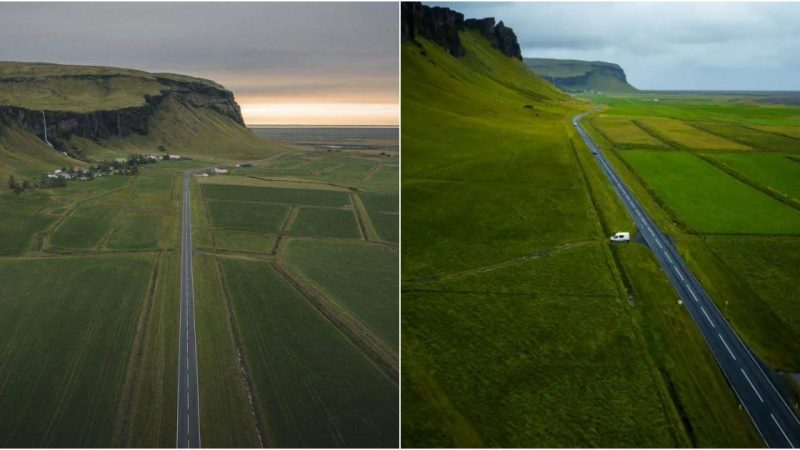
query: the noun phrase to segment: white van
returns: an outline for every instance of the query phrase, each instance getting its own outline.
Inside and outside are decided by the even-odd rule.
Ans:
[[[610,239],[611,242],[629,242],[630,240],[630,233],[628,232],[617,232],[617,233],[611,236]]]

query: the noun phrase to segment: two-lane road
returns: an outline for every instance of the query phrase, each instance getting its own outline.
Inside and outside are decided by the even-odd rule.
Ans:
[[[180,317],[179,334],[178,379],[177,418],[177,431],[176,446],[180,448],[200,448],[199,411],[199,401],[194,311],[192,258],[190,187],[191,173],[185,173],[183,181],[182,228],[181,259]]]
[[[761,436],[769,447],[794,448],[800,445],[800,422],[772,382],[771,378],[726,321],[700,283],[688,268],[676,249],[642,207],[608,162],[600,148],[596,146],[580,124],[581,120],[588,112],[575,117],[572,122],[636,223],[637,228],[647,244],[653,252],[682,300],[683,304],[703,335],[727,380]]]

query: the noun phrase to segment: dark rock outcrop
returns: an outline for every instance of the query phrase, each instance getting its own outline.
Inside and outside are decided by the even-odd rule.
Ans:
[[[522,60],[521,51],[515,34],[511,28],[505,26],[502,20],[495,26],[495,19],[491,17],[482,19],[467,19],[464,23],[465,28],[476,31],[488,39],[493,46],[507,56]]]
[[[429,7],[417,2],[403,2],[401,13],[402,23],[401,40],[405,42],[419,36],[432,41],[456,57],[465,55],[465,51],[460,41],[458,33],[463,27],[464,18],[462,14],[448,8],[438,7]]]
[[[417,35],[432,41],[456,57],[462,56],[466,53],[460,41],[458,31],[469,30],[476,31],[488,39],[491,44],[507,56],[522,60],[521,52],[516,36],[511,28],[505,26],[502,21],[496,24],[494,18],[474,19],[464,20],[464,15],[448,8],[430,7],[417,2],[402,2],[401,13],[401,42],[413,41]]]

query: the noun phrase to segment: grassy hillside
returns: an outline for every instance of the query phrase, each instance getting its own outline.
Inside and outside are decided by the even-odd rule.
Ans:
[[[635,245],[623,249],[611,246],[606,237],[614,228],[630,229],[632,223],[600,171],[571,128],[569,119],[591,106],[567,96],[531,72],[522,62],[501,55],[476,33],[459,34],[467,55],[457,59],[423,38],[402,47],[402,137],[403,141],[402,290],[402,438],[404,446],[598,447],[753,446],[758,442],[691,319],[673,309],[675,293],[647,250]],[[680,349],[671,344],[680,336]]]

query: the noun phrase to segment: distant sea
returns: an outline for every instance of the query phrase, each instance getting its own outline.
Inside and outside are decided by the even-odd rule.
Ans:
[[[369,150],[398,151],[399,145],[399,127],[359,126],[293,126],[255,125],[249,127],[260,136],[273,140],[316,149]]]

